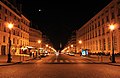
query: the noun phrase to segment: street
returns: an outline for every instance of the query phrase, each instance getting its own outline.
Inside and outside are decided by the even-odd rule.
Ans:
[[[7,66],[1,66],[0,69],[0,78],[120,78],[120,73],[119,75],[120,69],[120,67],[119,66],[115,66],[107,64],[104,64],[94,63],[90,60],[87,60],[86,58],[78,56],[71,56],[63,54],[61,54],[58,56],[57,56],[53,54],[46,57],[45,57],[40,60],[35,60],[28,63],[18,64]]]

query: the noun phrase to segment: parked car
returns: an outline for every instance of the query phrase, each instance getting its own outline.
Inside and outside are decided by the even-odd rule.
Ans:
[[[41,53],[40,54],[41,57],[46,57],[46,53],[43,52]]]

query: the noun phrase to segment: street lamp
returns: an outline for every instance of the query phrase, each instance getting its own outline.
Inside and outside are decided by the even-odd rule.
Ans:
[[[73,46],[72,44],[70,48],[71,52],[73,51]]]
[[[48,44],[44,45],[46,46],[46,52],[48,48]]]
[[[40,48],[41,50],[41,40],[38,40],[38,44],[40,44]],[[37,55],[39,53],[40,58],[41,56],[40,55],[40,51],[38,48],[38,52]]]
[[[81,50],[82,52],[81,46],[82,42],[83,41],[79,40],[80,48],[80,56],[81,54]],[[79,49],[78,50],[79,52]]]
[[[79,39],[80,49],[81,47],[82,41],[80,40]]]
[[[111,31],[112,37],[112,41],[111,39],[112,43],[112,55],[111,59],[112,63],[116,63],[115,59],[114,48],[114,37],[113,39],[114,35],[114,31],[115,27],[114,25],[110,25],[110,27],[109,27]]]
[[[79,43],[80,44],[83,42],[80,40]]]
[[[13,28],[13,24],[11,23],[8,24],[9,32],[9,45],[8,52],[9,50],[8,54],[8,58],[7,63],[11,63],[11,59],[12,61],[11,56],[11,51],[10,53],[11,47],[11,29]]]
[[[39,45],[41,42],[41,40],[38,40]]]

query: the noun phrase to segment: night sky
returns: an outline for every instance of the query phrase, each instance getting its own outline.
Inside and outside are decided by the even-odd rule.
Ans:
[[[32,27],[37,29],[44,33],[50,39],[53,44],[55,49],[59,49],[59,45],[61,42],[63,46],[65,45],[70,37],[71,32],[78,29],[91,18],[97,13],[110,2],[113,0],[78,0],[80,1],[71,0],[57,1],[59,0],[50,1],[52,0],[47,1],[43,0],[17,0],[17,2],[22,4],[22,11],[23,15],[24,15],[31,21],[33,26]],[[42,11],[39,11],[40,10]]]

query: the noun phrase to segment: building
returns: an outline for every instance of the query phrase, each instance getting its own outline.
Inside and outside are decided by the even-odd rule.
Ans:
[[[41,48],[42,46],[41,47],[42,43],[42,32],[39,30],[33,29],[35,28],[30,28],[29,37],[30,35],[29,40],[30,45],[29,43],[29,45],[35,48]]]
[[[6,0],[1,0],[0,3],[0,55],[6,55],[8,54],[9,42],[9,37],[11,41],[11,49],[10,51],[12,55],[15,55],[20,54],[21,50],[21,48],[29,45],[29,29],[30,21],[23,15],[22,15],[20,11],[9,2]],[[11,23],[13,24],[13,28],[11,30],[8,28],[8,24]]]
[[[90,49],[88,50],[93,53],[97,52],[95,53],[101,52],[110,53],[111,55],[112,51],[112,49],[114,46],[114,49],[115,53],[119,53],[120,51],[120,0],[112,0],[111,2],[98,13],[92,18],[87,22],[76,32],[77,36],[77,48],[80,49],[80,48],[84,49]],[[114,25],[115,27],[114,31],[111,31],[109,28],[110,25]],[[79,40],[83,40],[82,41],[81,47],[80,47]],[[113,45],[112,47],[112,42],[113,44]],[[113,41],[112,39],[113,37]]]
[[[39,30],[33,29],[35,28],[30,28],[29,37],[29,46],[26,47],[30,50],[28,51],[34,56],[32,57],[37,57],[37,54],[41,52],[40,51],[44,50],[42,48],[42,43],[43,45],[42,40],[42,32]]]

